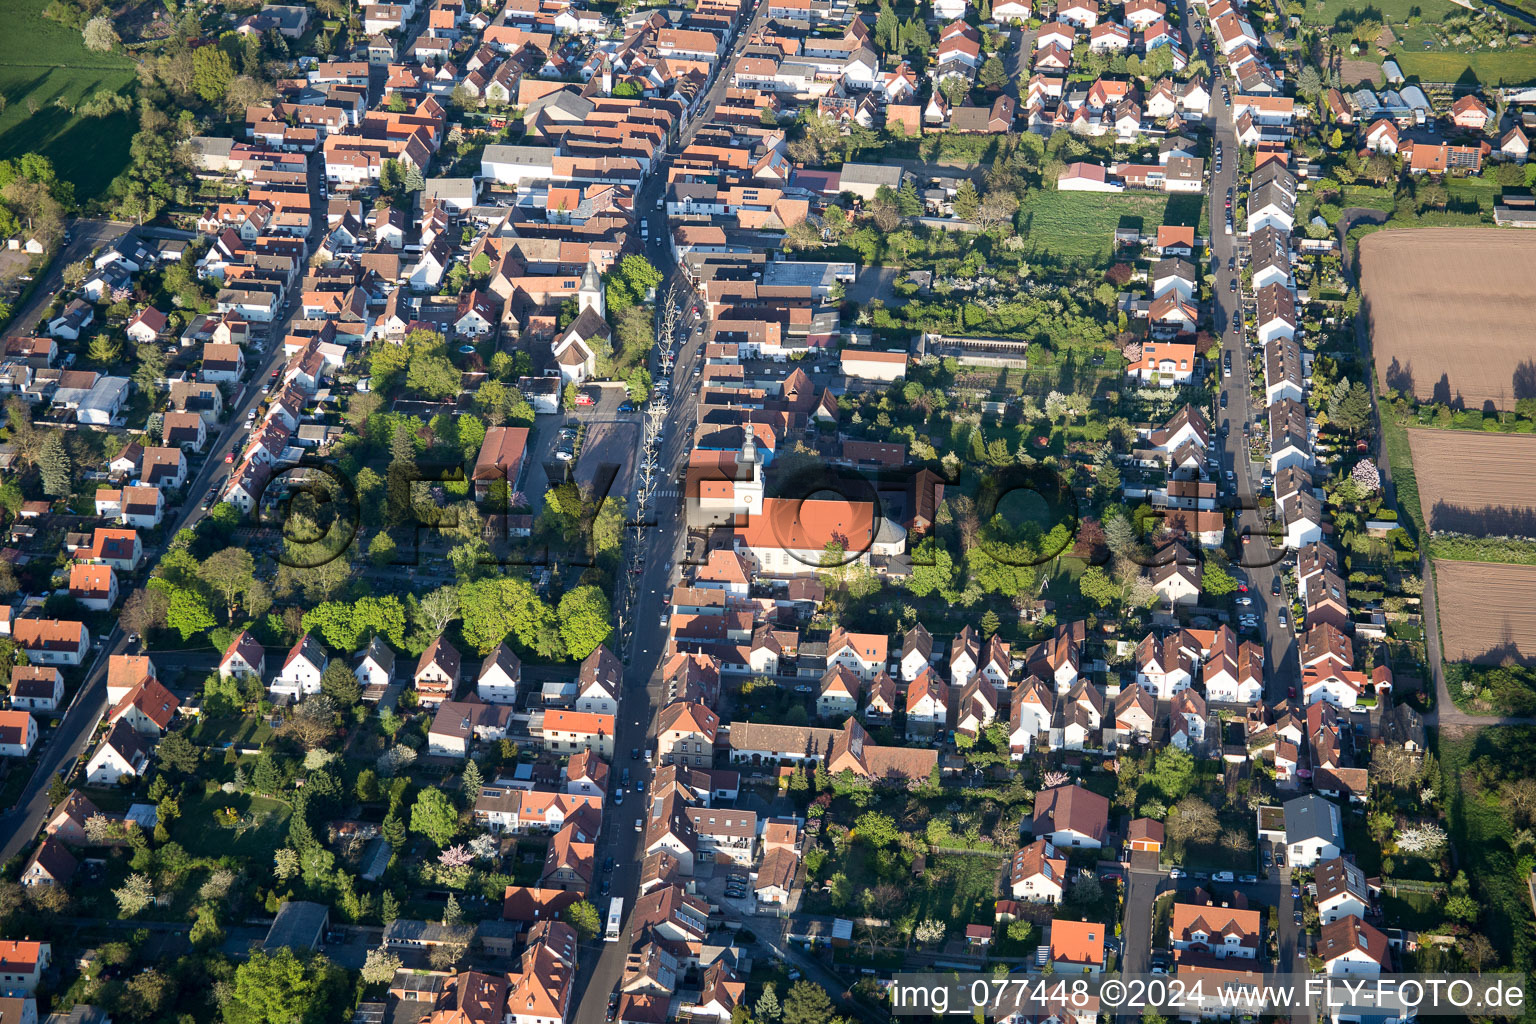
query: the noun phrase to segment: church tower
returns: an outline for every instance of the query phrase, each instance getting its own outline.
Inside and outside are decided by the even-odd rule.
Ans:
[[[589,261],[581,280],[577,294],[578,302],[578,315],[589,308],[593,309],[599,317],[605,317],[605,302],[602,282],[594,264]]]

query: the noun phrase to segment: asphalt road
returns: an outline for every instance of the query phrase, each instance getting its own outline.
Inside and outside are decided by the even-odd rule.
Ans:
[[[1213,157],[1210,196],[1210,214],[1215,324],[1221,332],[1224,357],[1229,354],[1232,362],[1231,376],[1220,378],[1221,392],[1228,396],[1228,408],[1212,410],[1214,425],[1227,430],[1219,451],[1222,470],[1232,470],[1234,480],[1224,484],[1235,496],[1239,511],[1233,525],[1239,535],[1235,563],[1249,584],[1248,595],[1262,611],[1259,630],[1265,646],[1266,698],[1272,702],[1285,698],[1290,688],[1299,686],[1300,674],[1295,624],[1289,621],[1290,594],[1285,587],[1282,547],[1269,543],[1269,525],[1258,511],[1254,471],[1244,439],[1244,426],[1265,411],[1251,401],[1249,360],[1251,351],[1242,328],[1232,329],[1231,320],[1234,309],[1240,312],[1244,296],[1240,276],[1244,260],[1237,235],[1225,233],[1226,197],[1230,188],[1236,203],[1236,187],[1240,158],[1231,106],[1223,101],[1219,82],[1213,85],[1214,139],[1223,149],[1222,171],[1215,173]],[[1188,3],[1180,3],[1196,52],[1203,46],[1203,28],[1190,14]],[[1281,596],[1271,594],[1275,578],[1281,578]],[[1238,291],[1231,291],[1231,280],[1238,279]],[[1280,612],[1287,614],[1287,624],[1281,625]]]
[[[74,240],[61,248],[36,286],[29,300],[14,316],[4,334],[4,339],[32,335],[38,319],[63,286],[62,275],[63,269],[72,263],[89,258],[97,247],[113,243],[134,226],[130,222],[78,219],[70,223],[68,230]]]
[[[634,826],[647,815],[645,798],[631,789],[636,777],[650,780],[651,763],[629,757],[632,750],[649,748],[663,698],[659,669],[667,635],[663,620],[671,585],[686,549],[685,503],[674,482],[676,470],[686,462],[696,403],[690,389],[691,373],[702,338],[689,328],[679,342],[673,365],[672,400],[665,418],[658,458],[660,479],[645,522],[633,537],[630,564],[642,569],[636,578],[632,608],[620,597],[618,646],[627,663],[615,738],[615,771],[629,767],[633,776],[625,804],[608,806],[596,856],[614,858],[614,869],[602,876],[611,882],[611,896],[625,900],[624,934],[619,942],[594,941],[582,949],[575,988],[582,994],[575,1012],[574,1024],[599,1024],[605,1020],[608,997],[620,981],[631,942],[630,920],[638,893],[639,868],[643,857],[643,834]],[[677,268],[668,249],[667,219],[657,205],[667,189],[664,165],[649,177],[636,198],[638,216],[650,225],[644,251],[665,277],[656,294],[666,296]],[[760,2],[750,24],[736,35],[694,117],[680,130],[674,153],[687,146],[723,96],[749,38],[767,19],[767,6]],[[643,455],[644,430],[635,432],[632,468]],[[606,920],[608,898],[598,897],[594,904]],[[685,290],[684,310],[697,303]],[[630,509],[636,508],[631,487]]]
[[[39,759],[33,776],[15,805],[0,815],[0,835],[5,837],[0,850],[0,864],[25,850],[43,823],[50,808],[48,789],[51,778],[62,769],[72,772],[106,711],[106,681],[109,656],[129,651],[129,639],[120,626],[115,626],[102,643],[82,683]],[[171,510],[160,535],[165,541],[195,524],[204,514],[200,506],[205,497],[216,497],[232,467],[224,462],[225,454],[238,448],[246,434],[245,415],[259,403],[266,378],[283,361],[281,339],[298,310],[299,287],[291,289],[279,317],[269,329],[261,357],[251,359],[248,380],[229,407],[226,424],[209,446],[203,465],[193,476],[181,506]],[[55,260],[56,269],[89,253],[93,247],[120,236],[129,226],[108,222],[76,222],[73,244],[66,250],[67,259]],[[324,233],[325,217],[318,160],[310,162],[310,191],[316,216],[309,240],[312,252]],[[153,549],[145,548],[145,564],[152,565],[165,546],[163,541]],[[56,289],[61,283],[57,271],[49,272]],[[49,296],[39,291],[40,301],[47,303]]]

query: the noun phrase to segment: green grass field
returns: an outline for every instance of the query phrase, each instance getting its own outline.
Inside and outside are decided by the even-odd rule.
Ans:
[[[1427,82],[1457,82],[1469,74],[1486,86],[1504,85],[1509,86],[1536,82],[1536,48],[1527,47],[1503,52],[1485,51],[1462,53],[1439,51],[1403,51],[1395,56],[1406,78]]]
[[[1116,229],[1123,224],[1137,226],[1142,232],[1151,232],[1164,223],[1194,224],[1203,219],[1202,196],[1167,196],[1153,193],[1107,194],[1043,190],[1032,191],[1020,209],[1021,234],[1032,250],[1065,259],[1105,262],[1111,253]]]
[[[30,151],[49,156],[60,176],[75,183],[78,200],[98,195],[123,168],[133,132],[133,120],[127,114],[98,119],[79,118],[55,104],[60,99],[72,106],[100,90],[125,91],[134,83],[133,61],[121,54],[86,51],[79,33],[41,16],[47,0],[11,0],[6,4],[7,32],[0,35],[0,93],[6,104],[0,115],[0,158],[11,158]]]
[[[1354,15],[1369,9],[1391,22],[1395,31],[1398,24],[1405,22],[1417,11],[1425,20],[1438,21],[1460,8],[1446,0],[1357,0],[1313,0],[1306,4],[1304,20],[1307,24],[1331,26],[1343,19],[1347,21],[1353,20]]]

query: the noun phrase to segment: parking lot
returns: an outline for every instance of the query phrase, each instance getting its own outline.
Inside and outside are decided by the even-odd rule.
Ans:
[[[632,482],[634,454],[639,442],[641,425],[639,412],[620,412],[619,408],[628,398],[623,387],[590,386],[583,391],[594,398],[594,404],[561,413],[536,416],[528,449],[530,462],[524,478],[523,490],[535,516],[542,510],[543,496],[549,487],[565,482],[569,474],[583,487],[611,479],[611,485],[604,487],[605,493],[618,496],[627,494]],[[556,455],[562,443],[561,431],[570,422],[585,427],[576,459],[569,463]]]

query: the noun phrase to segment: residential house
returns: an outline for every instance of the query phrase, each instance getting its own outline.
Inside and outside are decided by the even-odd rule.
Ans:
[[[330,660],[319,641],[306,632],[288,651],[281,668],[270,688],[273,695],[296,699],[321,692],[320,680]]]
[[[457,649],[440,635],[421,655],[413,675],[414,686],[422,704],[431,707],[452,699],[459,680],[461,657]]]

